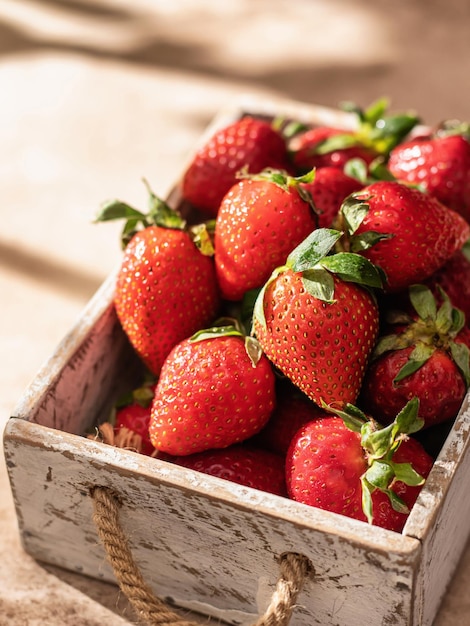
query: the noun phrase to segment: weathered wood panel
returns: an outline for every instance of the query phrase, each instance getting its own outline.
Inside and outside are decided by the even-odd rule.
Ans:
[[[422,597],[417,599],[416,608],[416,623],[431,624],[470,535],[470,500],[468,496],[470,469],[470,406],[468,394],[459,415],[434,465],[433,469],[404,529],[406,535],[417,538],[423,544],[423,554],[418,578],[421,589],[417,592]]]
[[[278,574],[276,556],[286,551],[303,552],[315,565],[315,575],[302,594],[294,623],[300,626],[326,625],[353,626],[366,623],[405,626],[410,625],[414,591],[421,550],[419,541],[277,497],[168,464],[13,418],[6,427],[5,450],[25,549],[37,559],[107,580],[113,580],[92,522],[92,505],[88,489],[95,484],[114,488],[123,498],[122,521],[131,543],[135,557],[148,581],[161,596],[171,598],[176,604],[194,608],[236,624],[252,619],[267,602]]]

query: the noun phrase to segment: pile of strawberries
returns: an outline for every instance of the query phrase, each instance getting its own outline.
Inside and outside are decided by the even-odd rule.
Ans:
[[[459,410],[470,383],[470,328],[470,259],[466,245],[470,237],[470,137],[468,125],[451,122],[424,131],[414,113],[387,114],[387,101],[379,100],[364,110],[351,106],[359,121],[355,130],[317,126],[309,128],[289,120],[274,120],[248,115],[217,131],[198,152],[182,177],[182,205],[172,209],[149,189],[149,210],[145,213],[117,200],[105,204],[97,220],[124,219],[122,265],[116,281],[114,305],[123,329],[146,369],[145,382],[116,409],[105,440],[183,466],[400,532],[434,461],[435,455]]]

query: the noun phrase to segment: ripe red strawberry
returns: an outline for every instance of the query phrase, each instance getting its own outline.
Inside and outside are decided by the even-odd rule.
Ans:
[[[116,282],[114,300],[115,309],[122,327],[138,355],[153,374],[158,375],[164,360],[172,348],[179,342],[213,321],[218,312],[220,301],[211,246],[207,250],[196,245],[193,234],[179,215],[151,193],[151,208],[148,216],[121,202],[112,202],[105,206],[98,221],[123,218],[127,219],[123,232],[124,244],[131,237],[125,249]],[[139,221],[144,225],[143,229],[135,231]]]
[[[259,287],[268,279],[273,269],[283,263],[288,254],[316,228],[316,217],[310,200],[300,184],[304,180],[310,180],[311,176],[299,179],[289,177],[278,171],[273,170],[242,180],[233,186],[222,201],[216,221],[215,234],[215,266],[222,297],[228,300],[240,300],[248,290]]]
[[[277,269],[261,291],[255,303],[253,321],[254,331],[265,354],[286,376],[317,404],[339,402],[354,402],[358,395],[368,358],[374,346],[378,330],[378,309],[373,295],[353,280],[374,287],[381,287],[381,278],[375,267],[361,256],[344,253],[326,256],[341,236],[341,232],[325,229],[317,229],[289,255],[286,265]]]
[[[400,328],[380,337],[373,354],[373,359],[366,372],[361,393],[361,405],[367,411],[378,417],[382,423],[390,423],[400,408],[410,399],[416,397],[420,402],[420,417],[425,420],[425,426],[431,426],[456,417],[470,383],[470,352],[468,347],[469,333],[463,314],[452,306],[447,296],[443,293],[443,304],[438,308],[431,291],[423,285],[416,285],[410,288],[410,299],[416,312],[414,317],[394,314]]]
[[[150,385],[141,387],[133,391],[131,398],[123,404],[117,407],[115,415],[114,426],[114,443],[117,447],[130,447],[134,448],[139,452],[146,455],[151,455],[156,451],[150,440],[149,433],[149,427],[151,408],[151,404],[154,395],[155,385]],[[129,446],[128,441],[133,443]]]
[[[274,407],[275,399],[275,384],[274,375],[269,361],[260,351],[256,343],[246,338],[232,326],[224,328],[201,332],[177,345],[168,356],[161,371],[154,398],[149,432],[152,443],[157,449],[172,455],[186,455],[214,448],[223,448],[250,438],[265,425]]]
[[[291,147],[293,162],[297,170],[301,173],[309,172],[312,168],[334,167],[342,170],[348,161],[354,158],[358,158],[368,163],[372,162],[378,155],[373,149],[362,144],[353,131],[347,131],[332,127],[319,126],[306,130],[294,139]]]
[[[197,152],[183,176],[182,187],[182,195],[191,204],[215,217],[223,197],[237,180],[237,173],[244,168],[253,173],[257,173],[267,167],[288,169],[288,155],[286,143],[281,134],[267,121],[247,116],[217,131]]]
[[[428,138],[418,138],[400,144],[391,151],[387,167],[398,180],[411,184],[418,185],[432,196],[470,221],[470,135],[467,124],[466,130],[467,134],[448,134],[445,130],[437,133]],[[456,129],[450,131],[455,133]]]
[[[374,101],[367,109],[362,109],[352,103],[344,103],[343,108],[356,116],[355,129],[346,130],[328,126],[321,126],[309,129],[293,138],[290,147],[294,164],[300,172],[308,171],[314,167],[319,168],[330,166],[342,169],[350,159],[360,159],[368,165],[379,156],[387,157],[391,149],[401,141],[418,124],[418,117],[413,113],[387,114],[388,101],[384,98]]]
[[[248,446],[244,444],[236,444],[224,449],[207,451],[187,456],[178,456],[173,459],[174,463],[200,472],[228,480],[235,483],[270,493],[286,497],[285,470],[284,457],[269,451]]]
[[[345,198],[354,192],[361,190],[364,186],[361,182],[345,173],[340,169],[335,167],[326,166],[316,170],[312,183],[302,183],[302,186],[311,194],[318,218],[318,226],[322,228],[327,228],[332,226],[337,215]]]
[[[470,226],[460,215],[417,189],[408,187],[395,181],[380,181],[367,186],[360,192],[349,197],[343,204],[340,213],[349,236],[348,249],[363,255],[385,272],[387,291],[394,292],[405,289],[411,284],[423,281],[444,265],[457,250],[461,248],[470,235]]]
[[[418,402],[415,398],[407,404],[394,421],[394,426],[383,429],[373,420],[367,421],[364,414],[355,407],[348,406],[346,412],[340,413],[344,418],[334,416],[315,420],[302,427],[295,436],[288,451],[286,463],[286,478],[289,497],[299,502],[370,523],[400,533],[411,509],[432,467],[433,460],[416,440],[407,436],[422,426],[417,416]]]
[[[275,408],[267,424],[253,439],[256,445],[281,455],[285,455],[292,439],[301,426],[314,419],[329,416],[327,412],[314,403],[287,379],[278,383]]]
[[[447,262],[447,263],[434,273],[430,278],[425,281],[425,284],[430,287],[435,296],[439,300],[439,287],[447,294],[453,306],[461,310],[464,314],[467,323],[470,323],[470,245],[465,244],[463,248],[455,253]]]

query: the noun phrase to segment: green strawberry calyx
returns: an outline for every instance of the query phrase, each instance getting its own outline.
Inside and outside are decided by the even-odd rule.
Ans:
[[[210,340],[223,337],[238,337],[245,342],[245,349],[253,367],[256,367],[263,353],[262,349],[257,339],[251,336],[246,334],[241,324],[236,318],[224,317],[217,320],[212,327],[199,330],[190,337],[190,342],[197,342]]]
[[[157,225],[164,228],[179,230],[186,230],[202,254],[209,256],[214,255],[213,238],[214,225],[211,221],[189,227],[179,212],[171,207],[154,193],[146,179],[142,180],[148,192],[148,212],[143,212],[120,200],[114,199],[103,203],[94,221],[101,222],[124,220],[124,224],[121,234],[121,244],[124,249],[138,230]]]
[[[339,133],[331,136],[316,145],[311,153],[320,155],[347,148],[359,146],[371,149],[379,155],[387,157],[391,150],[403,140],[420,121],[418,116],[412,111],[393,114],[386,114],[390,101],[386,98],[379,98],[364,109],[351,102],[344,102],[340,105],[343,110],[356,116],[357,120],[357,128],[352,132]]]
[[[460,135],[464,137],[467,141],[470,141],[470,123],[460,120],[452,119],[443,121],[435,131],[435,137],[446,137],[454,135]]]
[[[345,199],[341,206],[338,216],[338,222],[346,234],[342,241],[343,247],[349,251],[357,253],[367,250],[379,242],[383,240],[391,239],[394,235],[390,233],[384,233],[372,230],[359,233],[357,231],[371,208],[369,202],[371,196],[364,196],[364,191],[359,191],[351,194]]]
[[[379,154],[386,155],[407,136],[420,120],[416,113],[412,111],[389,114],[387,112],[390,104],[388,98],[382,97],[371,103],[367,108],[363,109],[355,104],[350,102],[343,102],[340,107],[347,112],[354,113],[358,119],[358,127],[356,135],[361,144],[371,148]]]
[[[419,406],[419,398],[413,397],[398,414],[393,422],[386,427],[382,427],[374,420],[370,419],[357,407],[347,403],[342,409],[336,409],[323,402],[323,408],[342,418],[346,426],[351,430],[361,435],[361,444],[367,460],[368,468],[361,477],[362,495],[362,508],[368,522],[372,525],[373,519],[373,506],[372,495],[374,491],[378,489],[387,495],[394,510],[404,514],[409,514],[409,509],[405,502],[394,492],[393,486],[396,481],[402,482],[409,486],[422,486],[426,480],[412,468],[411,462],[397,463],[393,461],[393,455],[401,444],[410,435],[420,430],[425,422],[418,416]]]
[[[330,303],[334,302],[335,285],[333,275],[344,281],[357,283],[367,288],[381,289],[383,285],[384,275],[381,270],[364,257],[358,254],[347,252],[331,253],[344,233],[335,229],[321,228],[314,231],[290,253],[286,260],[286,264],[275,269],[271,276],[259,292],[254,305],[253,316],[264,329],[266,325],[264,313],[264,298],[267,287],[280,275],[287,270],[301,274],[304,287],[309,294],[318,299]]]
[[[148,211],[145,213],[120,200],[113,199],[102,204],[94,222],[112,221],[125,219],[125,221],[121,236],[122,244],[124,248],[139,228],[145,228],[149,226],[156,225],[168,228],[183,230],[186,228],[186,222],[181,216],[164,201],[154,194],[147,181],[143,179],[144,184],[148,192]]]
[[[409,286],[409,297],[417,316],[413,317],[398,311],[391,312],[388,317],[388,322],[404,325],[402,332],[385,335],[379,339],[371,357],[375,359],[389,351],[413,347],[408,360],[396,375],[393,383],[398,383],[420,369],[429,359],[437,349],[443,350],[452,358],[463,378],[468,389],[470,382],[470,350],[466,344],[455,341],[466,322],[464,313],[460,309],[453,307],[449,298],[443,289],[437,286],[443,303],[438,307],[433,293],[427,286],[420,284]]]

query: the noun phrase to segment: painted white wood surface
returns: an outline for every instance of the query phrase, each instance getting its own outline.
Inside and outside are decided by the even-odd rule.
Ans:
[[[302,593],[294,624],[309,626],[316,624],[341,626],[368,623],[410,625],[414,590],[421,551],[419,541],[267,494],[146,457],[36,425],[21,419],[11,419],[6,433],[5,448],[25,549],[37,559],[107,580],[113,580],[92,522],[92,506],[89,491],[94,484],[112,487],[123,498],[122,521],[137,560],[147,580],[159,595],[172,598],[176,604],[200,608],[203,604],[207,612],[235,623],[242,623],[262,610],[270,595],[278,573],[275,557],[286,551],[300,552],[311,558],[316,574]]]
[[[393,533],[306,506],[85,439],[82,433],[106,417],[108,410],[125,385],[132,386],[139,371],[138,363],[120,328],[111,303],[114,280],[111,276],[87,307],[79,321],[39,373],[19,403],[4,432],[4,448],[17,511],[22,540],[26,550],[37,559],[107,580],[113,579],[93,526],[89,489],[94,485],[109,485],[123,497],[122,520],[145,576],[158,594],[234,624],[248,623],[266,604],[277,576],[276,555],[289,550],[305,553],[315,565],[315,575],[303,591],[292,624],[296,626],[358,626],[367,623],[379,626],[430,626],[470,532],[470,499],[466,496],[470,459],[468,398],[402,534]],[[350,124],[343,114],[282,101],[265,103],[255,101],[243,106],[245,110],[334,124]],[[216,119],[209,132],[241,114],[238,108]],[[178,185],[172,197],[178,202]]]

